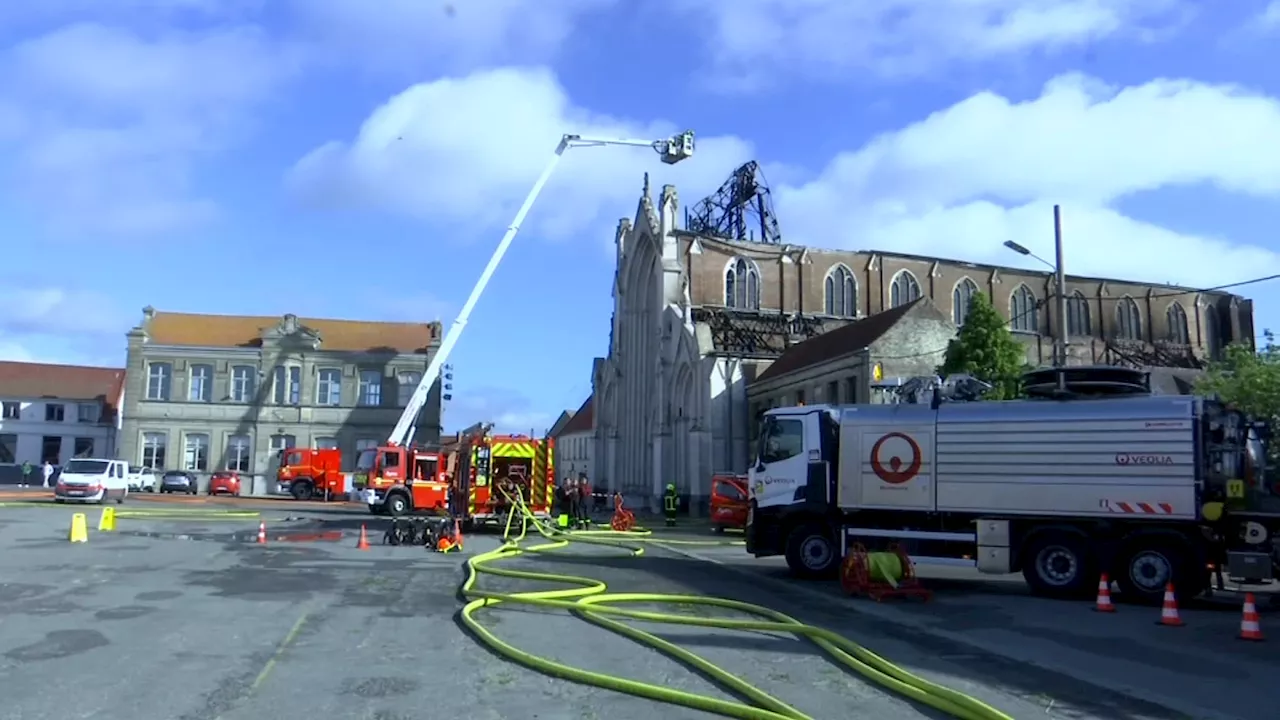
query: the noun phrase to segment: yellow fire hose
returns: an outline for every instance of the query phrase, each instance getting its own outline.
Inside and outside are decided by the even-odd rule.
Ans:
[[[1011,716],[972,697],[914,675],[844,637],[763,606],[717,597],[644,593],[609,593],[606,583],[587,577],[498,567],[498,562],[528,553],[551,553],[575,542],[612,548],[636,558],[644,553],[641,541],[678,545],[724,545],[720,542],[661,540],[642,528],[625,533],[610,530],[562,531],[538,520],[518,498],[513,498],[501,548],[469,558],[461,591],[468,601],[460,613],[464,623],[486,646],[518,664],[554,677],[742,720],[813,720],[809,716],[680,646],[613,618],[625,618],[645,622],[748,631],[784,632],[806,637],[844,667],[889,690],[963,720],[1013,720]],[[697,670],[732,694],[751,702],[736,702],[579,668],[526,652],[501,639],[475,618],[479,610],[504,603],[561,609],[660,652]],[[699,605],[736,611],[758,619],[704,618],[616,607],[625,604],[666,604]],[[479,574],[570,586],[562,589],[503,593],[477,589]],[[531,527],[549,542],[522,547],[521,543]]]

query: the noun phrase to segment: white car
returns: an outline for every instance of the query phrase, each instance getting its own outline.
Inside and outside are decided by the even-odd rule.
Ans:
[[[105,503],[112,498],[118,503],[122,503],[128,494],[127,475],[128,465],[124,461],[118,460],[76,458],[68,461],[63,467],[54,491],[55,501],[59,503],[68,502]]]
[[[153,470],[151,468],[136,466],[129,466],[127,477],[127,486],[129,491],[134,492],[155,492],[157,480]]]

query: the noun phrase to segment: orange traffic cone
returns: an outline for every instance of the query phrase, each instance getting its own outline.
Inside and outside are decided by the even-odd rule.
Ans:
[[[1260,617],[1256,609],[1255,596],[1251,593],[1246,593],[1243,610],[1239,640],[1261,641],[1264,639],[1260,626]]]
[[[361,550],[370,550],[370,545],[368,541],[366,526],[362,524],[356,549]]]
[[[257,535],[257,544],[267,544],[267,539],[266,532],[265,521],[261,521],[259,529]]]
[[[1161,616],[1157,624],[1168,626],[1181,626],[1185,625],[1179,614],[1173,582],[1169,582],[1166,586],[1163,601]]]
[[[1110,591],[1110,581],[1107,574],[1103,573],[1100,578],[1098,592],[1094,611],[1099,612],[1113,613],[1116,612],[1116,608],[1112,602]]]

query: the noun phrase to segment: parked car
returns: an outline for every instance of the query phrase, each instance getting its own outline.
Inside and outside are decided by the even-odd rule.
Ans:
[[[151,468],[136,466],[129,466],[127,487],[132,492],[146,491],[147,492],[155,492],[156,488],[156,478],[154,472]]]
[[[235,496],[239,496],[241,491],[241,480],[239,474],[233,471],[218,471],[211,475],[207,491],[209,495],[225,494]]]
[[[59,503],[70,502],[81,502],[105,504],[109,499],[113,499],[118,503],[122,503],[128,494],[127,477],[127,463],[119,460],[77,458],[68,461],[63,467],[54,489],[55,501]]]
[[[198,480],[195,474],[189,471],[177,470],[171,470],[165,472],[161,479],[159,493],[181,493],[195,495],[198,491]]]

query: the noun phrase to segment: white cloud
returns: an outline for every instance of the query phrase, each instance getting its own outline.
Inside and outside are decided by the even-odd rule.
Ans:
[[[1274,32],[1280,29],[1280,0],[1271,0],[1253,20],[1252,27],[1257,30],[1266,33]]]
[[[136,314],[124,313],[110,297],[94,292],[79,291],[49,286],[33,286],[16,277],[0,277],[0,360],[28,361],[108,366],[122,364],[125,347],[124,335],[137,319]]]
[[[1063,203],[1067,266],[1075,273],[1201,284],[1225,282],[1278,271],[1280,258],[1270,250],[1233,244],[1229,238],[1194,237],[1122,216],[1116,209],[1117,200],[1158,188],[1207,184],[1228,192],[1261,197],[1280,196],[1280,154],[1266,149],[1280,146],[1280,102],[1236,87],[1164,79],[1117,91],[1076,74],[1049,81],[1040,97],[1018,104],[989,93],[976,95],[908,127],[873,139],[860,149],[834,158],[817,178],[805,184],[774,188],[785,236],[800,243],[886,249],[1003,262],[1015,259],[999,246],[1006,238],[1049,253],[1052,247],[1052,202]]]
[[[1009,58],[1032,51],[1054,52],[1085,47],[1100,40],[1123,38],[1138,41],[1162,36],[1164,32],[1185,22],[1193,6],[1181,0],[864,0],[856,3],[845,0],[674,0],[676,7],[696,19],[689,22],[708,22],[712,32],[705,45],[711,50],[712,74],[741,88],[753,87],[766,80],[779,80],[800,74],[827,79],[844,79],[861,74],[892,77],[930,73],[953,63]]]
[[[504,68],[414,85],[374,111],[351,143],[331,142],[313,151],[298,163],[288,180],[295,191],[318,206],[372,205],[414,216],[468,225],[470,230],[506,225],[545,166],[562,134],[570,133],[611,138],[662,138],[680,129],[664,121],[635,121],[605,116],[574,105],[551,73],[544,69]],[[566,237],[633,212],[639,175],[646,170],[654,174],[653,184],[672,182],[687,190],[712,189],[722,182],[730,167],[751,157],[750,145],[736,138],[699,138],[696,159],[673,166],[663,165],[652,150],[641,148],[586,148],[569,150],[531,217],[541,232],[550,237]]]
[[[1161,79],[1135,87],[1115,88],[1081,75],[1065,75],[1047,83],[1040,97],[1018,103],[991,93],[979,93],[907,127],[875,137],[860,148],[838,155],[815,177],[773,186],[784,236],[792,242],[821,246],[886,249],[1008,264],[1021,261],[1000,246],[1010,238],[1046,254],[1052,251],[1052,203],[1063,204],[1068,268],[1075,273],[1205,285],[1276,271],[1280,258],[1269,249],[1241,245],[1226,237],[1197,237],[1122,215],[1117,202],[1138,193],[1206,183],[1223,191],[1265,198],[1280,195],[1280,155],[1265,149],[1280,145],[1280,103],[1238,87]],[[566,129],[610,136],[659,136],[673,126],[603,117],[575,106],[546,70],[502,69],[415,86],[374,111],[352,144],[333,143],[311,153],[293,170],[293,184],[324,204],[369,203],[427,219],[490,226],[504,224],[546,162],[553,139]],[[544,231],[557,236],[598,227],[600,220],[630,213],[636,197],[636,177],[642,168],[662,169],[681,188],[686,204],[717,185],[752,149],[733,137],[702,139],[695,159],[667,169],[638,153],[599,149],[571,152],[534,214]]]
[[[583,15],[613,5],[617,0],[380,0],[375,4],[364,0],[290,0],[286,5],[300,24],[300,33],[324,49],[323,54],[349,67],[355,65],[404,77],[421,77],[424,70],[455,72],[468,70],[481,63],[542,62],[554,54],[571,33],[574,21]]]
[[[44,212],[63,230],[153,234],[208,220],[216,214],[216,202],[195,189],[192,174],[197,162],[229,147],[247,127],[246,113],[264,101],[297,67],[298,59],[289,46],[274,45],[253,26],[220,27],[206,32],[165,32],[143,35],[100,24],[70,25],[10,47],[0,58],[6,82],[0,93],[0,153],[5,154],[16,193]]]
[[[531,429],[536,436],[545,433],[555,421],[559,413],[542,412],[533,407],[531,402],[526,396],[512,389],[492,387],[479,387],[454,392],[453,399],[444,404],[444,424],[447,432],[454,432],[478,422],[494,423],[495,432],[529,434]]]
[[[19,362],[34,362],[35,358],[24,346],[16,341],[9,341],[0,336],[0,361]]]

